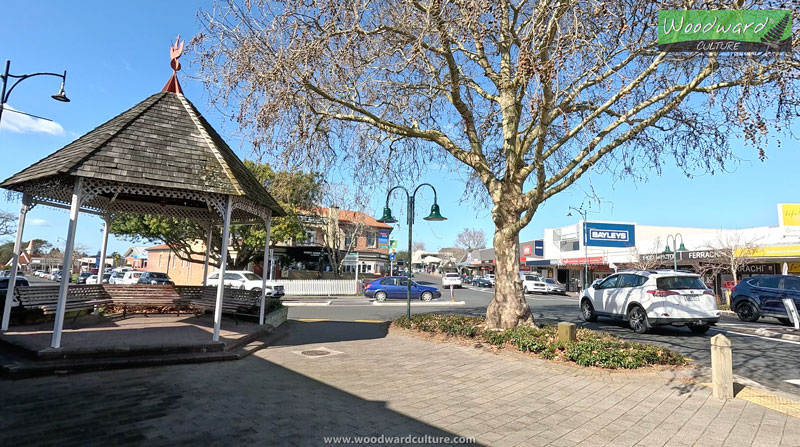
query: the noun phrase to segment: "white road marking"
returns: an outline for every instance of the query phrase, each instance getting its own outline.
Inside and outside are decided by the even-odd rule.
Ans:
[[[718,332],[722,332],[740,335],[750,337],[760,338],[766,340],[776,341],[779,342],[795,344],[800,345],[800,342],[793,341],[776,338],[765,337],[757,335],[743,333],[734,331],[724,330],[717,330]]]
[[[800,386],[800,379],[791,379],[787,380],[783,380],[786,382],[791,384]]]

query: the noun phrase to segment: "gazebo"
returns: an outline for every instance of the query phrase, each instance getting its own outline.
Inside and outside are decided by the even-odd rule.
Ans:
[[[26,215],[36,205],[68,209],[70,214],[64,259],[72,258],[79,213],[96,214],[105,220],[98,277],[102,278],[105,261],[109,221],[116,213],[131,212],[193,219],[208,227],[204,279],[207,275],[211,235],[215,226],[222,225],[220,277],[224,277],[227,261],[227,243],[231,224],[264,224],[266,229],[265,260],[268,253],[271,218],[286,215],[280,206],[182,92],[177,76],[183,44],[178,48],[177,43],[171,50],[173,75],[163,89],[50,155],[0,183],[0,187],[22,194],[22,201],[13,253],[9,284],[2,320],[2,331],[7,331]],[[64,274],[60,283],[51,347],[60,348],[70,275]],[[221,280],[215,295],[213,342],[219,340],[224,284]],[[260,324],[264,324],[264,305],[266,289],[262,284]]]

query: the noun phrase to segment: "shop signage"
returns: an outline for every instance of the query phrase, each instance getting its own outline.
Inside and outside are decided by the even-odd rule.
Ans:
[[[757,10],[738,9],[734,10],[659,10],[658,15],[658,51],[675,52],[746,52],[791,51],[792,27],[792,16],[790,10],[765,9]]]
[[[387,230],[382,230],[378,231],[378,244],[379,248],[384,249],[388,249],[389,247],[389,233],[391,233]]]
[[[775,274],[775,264],[751,264],[749,265],[739,266],[736,271],[740,273],[751,274]]]
[[[533,246],[531,245],[524,245],[522,248],[523,256],[531,256],[533,252]]]
[[[541,257],[543,257],[543,253],[544,249],[543,244],[543,240],[535,240],[534,243],[534,256]]]
[[[788,272],[791,273],[800,273],[800,263],[789,263],[788,266]]]
[[[697,251],[688,251],[678,252],[678,261],[700,261],[712,259],[717,256],[717,252],[714,250],[699,250]],[[673,261],[674,257],[674,253],[657,253],[653,254],[646,254],[640,255],[640,259],[643,261],[659,260],[657,261]]]
[[[800,226],[800,204],[790,204],[782,203],[777,205],[778,207],[779,226]]]
[[[631,247],[635,246],[635,226],[628,224],[616,224],[606,223],[586,222],[584,229],[584,240],[586,246],[613,247]]]
[[[784,246],[774,246],[760,247],[749,249],[736,250],[736,256],[755,257],[800,257],[800,245],[786,245]]]
[[[590,257],[586,258],[582,257],[578,258],[562,258],[560,262],[561,265],[581,265],[586,263],[591,264],[599,264],[603,262],[603,256],[596,256],[594,257]]]

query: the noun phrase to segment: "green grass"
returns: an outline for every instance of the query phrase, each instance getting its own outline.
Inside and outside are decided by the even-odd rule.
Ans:
[[[682,365],[688,361],[680,354],[660,346],[628,342],[607,333],[583,329],[578,329],[576,342],[566,344],[558,341],[556,328],[552,326],[531,327],[521,326],[502,331],[488,331],[482,330],[486,320],[482,317],[472,317],[460,315],[418,314],[412,316],[410,320],[405,317],[396,318],[392,324],[402,328],[476,339],[499,348],[513,348],[522,352],[529,352],[547,359],[559,359],[575,363],[582,366],[592,366],[611,369],[633,369],[657,365]]]

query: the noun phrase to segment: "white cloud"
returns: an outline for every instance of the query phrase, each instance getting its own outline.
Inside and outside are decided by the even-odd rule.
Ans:
[[[40,218],[30,218],[27,223],[32,226],[49,226],[48,222],[44,219]]]
[[[4,109],[0,123],[0,129],[18,133],[45,133],[53,135],[60,135],[64,134],[64,129],[59,123],[29,116],[14,112],[16,109],[5,103]]]

